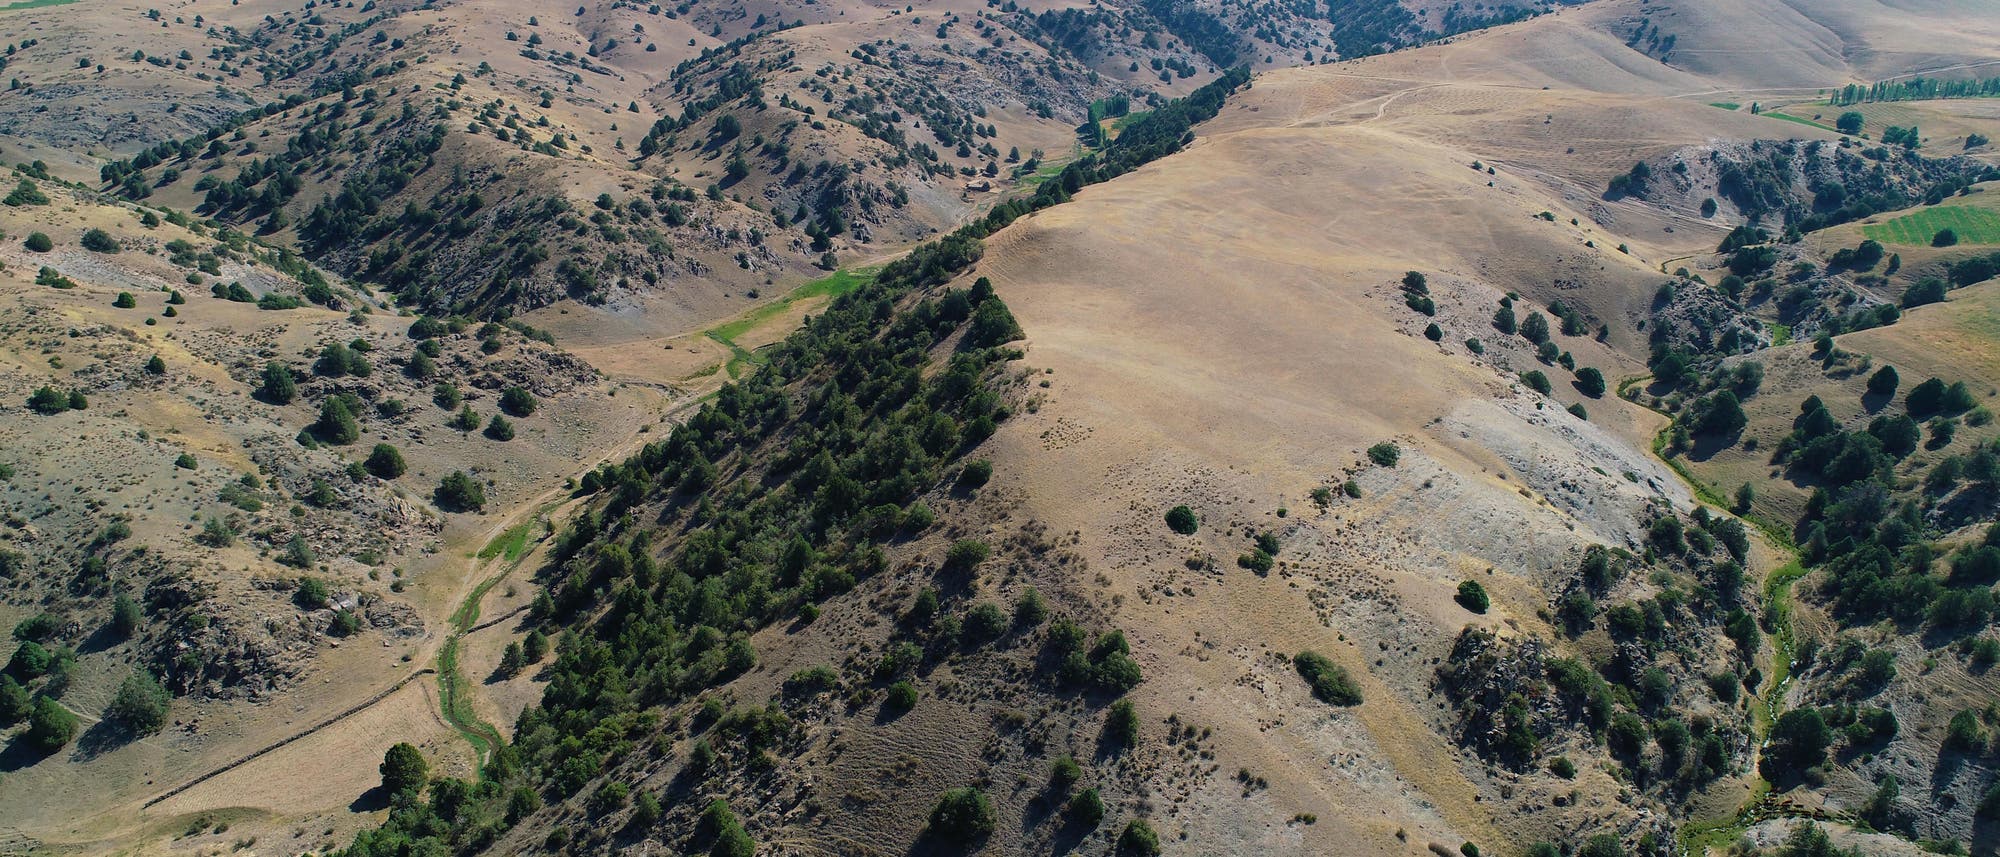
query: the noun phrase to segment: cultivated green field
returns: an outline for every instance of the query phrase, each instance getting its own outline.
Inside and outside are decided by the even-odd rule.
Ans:
[[[1955,206],[1939,206],[1924,209],[1883,223],[1865,226],[1863,230],[1866,237],[1887,243],[1922,246],[1929,245],[1938,231],[1949,228],[1955,231],[1961,244],[1987,244],[2000,243],[2000,213],[1990,209]]]
[[[1760,114],[1765,117],[1786,121],[1834,132],[1839,133],[1835,127],[1811,120],[1811,119],[1774,110],[1767,110]]]
[[[766,323],[798,301],[822,297],[836,298],[854,290],[873,279],[877,267],[851,270],[844,269],[799,287],[790,293],[774,301],[758,305],[733,319],[704,331],[704,335],[730,349],[732,356],[724,366],[730,378],[737,378],[744,367],[758,362],[757,355],[737,344],[736,340],[762,324]]]
[[[5,5],[0,5],[0,12],[33,9],[69,4],[77,0],[19,0],[21,1]]]

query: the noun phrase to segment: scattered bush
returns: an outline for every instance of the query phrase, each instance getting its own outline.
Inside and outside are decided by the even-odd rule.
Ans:
[[[1329,704],[1340,706],[1353,706],[1362,703],[1361,693],[1345,669],[1324,656],[1311,651],[1302,651],[1293,657],[1295,668],[1307,682],[1316,697]]]
[[[1131,855],[1131,857],[1157,857],[1161,852],[1158,835],[1145,819],[1133,819],[1124,829],[1119,838],[1117,847],[1119,855]]]
[[[987,797],[977,787],[960,787],[943,792],[929,815],[929,832],[946,841],[963,844],[973,843],[991,835],[996,827],[995,813]]]
[[[1079,793],[1070,800],[1066,807],[1066,813],[1070,823],[1084,830],[1094,830],[1101,822],[1106,813],[1106,808],[1096,788],[1088,788]]]
[[[125,679],[105,712],[105,717],[121,726],[134,735],[150,735],[158,732],[166,725],[170,694],[150,672],[138,669]]]
[[[22,736],[29,745],[46,753],[55,753],[76,737],[79,726],[78,718],[55,700],[45,696],[35,698],[32,709],[28,716],[28,728]]]
[[[324,609],[329,603],[331,593],[325,582],[317,578],[309,577],[301,577],[294,593],[293,602],[303,609],[310,610]]]
[[[1575,374],[1575,386],[1580,393],[1591,398],[1601,398],[1607,389],[1606,382],[1600,370],[1594,367],[1584,367],[1577,370]]]
[[[485,500],[482,485],[462,471],[455,471],[443,479],[434,493],[434,499],[440,507],[450,511],[464,511],[477,512],[482,511]]]
[[[919,697],[917,690],[912,683],[907,680],[899,680],[888,687],[885,696],[884,706],[892,711],[903,712],[911,710],[917,704]]]
[[[257,391],[257,397],[270,404],[281,405],[289,404],[296,399],[297,393],[296,381],[288,368],[276,362],[268,362],[263,371],[261,384]]]
[[[1108,708],[1104,731],[1106,738],[1112,743],[1120,747],[1128,748],[1138,745],[1140,724],[1134,705],[1130,700],[1122,699],[1115,702]]]
[[[492,416],[483,434],[490,439],[503,442],[512,440],[516,435],[512,424],[501,415],[496,413]]]
[[[1481,584],[1473,580],[1465,580],[1460,583],[1455,594],[1455,601],[1469,611],[1478,614],[1484,614],[1489,608],[1491,600]]]
[[[509,386],[502,393],[499,400],[499,408],[509,415],[519,418],[532,415],[538,407],[538,401],[530,392],[520,386]]]
[[[957,483],[960,487],[970,490],[975,490],[984,486],[990,480],[992,473],[992,463],[986,459],[977,459],[967,464],[960,472]]]
[[[87,230],[82,234],[80,242],[84,249],[99,253],[110,254],[118,253],[121,249],[119,243],[106,232],[98,228],[92,228]]]
[[[378,478],[386,480],[398,478],[406,472],[406,464],[397,447],[387,443],[377,443],[364,463],[367,470]]]
[[[416,794],[428,780],[428,764],[416,747],[406,742],[399,742],[387,750],[378,770],[382,777],[381,785],[384,791],[393,795]]]
[[[1198,519],[1194,512],[1186,505],[1177,505],[1168,511],[1165,516],[1166,523],[1173,532],[1183,535],[1191,535],[1197,532],[1199,524]]]
[[[959,573],[970,573],[988,557],[990,550],[984,542],[970,539],[963,539],[954,543],[947,551],[944,564],[945,569]]]

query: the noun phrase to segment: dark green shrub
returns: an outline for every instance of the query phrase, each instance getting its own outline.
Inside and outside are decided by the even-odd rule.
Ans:
[[[30,409],[39,414],[46,416],[61,413],[69,409],[69,396],[49,386],[39,387],[29,398],[27,404]]]
[[[902,712],[912,710],[919,700],[918,692],[912,683],[907,680],[899,680],[888,687],[885,696],[884,706],[893,711]]]
[[[1134,704],[1129,700],[1121,699],[1108,706],[1104,732],[1106,740],[1118,747],[1127,748],[1136,746],[1139,739],[1140,725]]]
[[[360,433],[358,421],[341,396],[327,398],[323,403],[318,421],[312,427],[313,434],[322,442],[339,445],[349,444],[358,440]]]
[[[311,577],[301,577],[292,599],[300,608],[308,610],[319,610],[329,605],[330,590],[324,581]]]
[[[28,716],[28,727],[22,736],[29,745],[46,753],[54,753],[69,743],[76,736],[79,726],[78,718],[53,699],[44,696],[35,698],[32,710]]]
[[[1378,466],[1389,467],[1396,466],[1400,458],[1400,449],[1394,442],[1381,442],[1370,447],[1367,451],[1368,458]]]
[[[512,424],[501,415],[496,413],[492,416],[485,429],[484,434],[487,438],[497,441],[509,441],[515,437],[515,432]]]
[[[987,558],[990,552],[986,543],[976,540],[964,539],[956,542],[948,549],[944,564],[945,569],[960,573],[969,573]]]
[[[1119,838],[1117,846],[1119,854],[1134,857],[1156,857],[1161,853],[1158,835],[1145,819],[1133,819],[1124,829]]]
[[[109,627],[114,637],[118,639],[128,639],[138,632],[143,617],[139,605],[128,595],[120,593],[114,598]]]
[[[257,397],[270,404],[281,405],[289,404],[296,399],[297,391],[296,382],[290,370],[283,365],[275,362],[268,362],[263,370],[262,382],[257,391]]]
[[[1106,807],[1096,788],[1089,788],[1080,792],[1069,801],[1066,808],[1066,813],[1070,823],[1084,830],[1095,829],[1101,822],[1106,812]]]
[[[1903,307],[1910,308],[1941,302],[1946,299],[1948,285],[1945,280],[1934,277],[1928,277],[1919,280],[1905,291],[1900,302]]]
[[[517,386],[509,386],[503,392],[499,400],[499,406],[502,411],[517,418],[530,416],[535,412],[538,406],[536,398],[524,388]]]
[[[1575,385],[1579,392],[1591,398],[1601,398],[1607,389],[1605,380],[1600,370],[1594,367],[1584,367],[1577,370],[1575,374],[1576,381]]]
[[[367,470],[378,478],[386,480],[398,478],[406,472],[406,464],[398,449],[393,445],[385,443],[377,443],[365,463]]]
[[[378,769],[382,778],[381,785],[383,790],[391,794],[415,794],[425,785],[428,775],[428,764],[415,746],[406,742],[399,742],[388,749]]]
[[[1306,681],[1316,697],[1329,704],[1340,706],[1354,706],[1363,702],[1360,691],[1345,669],[1324,656],[1312,651],[1302,651],[1293,657],[1295,668]]]
[[[1465,580],[1458,585],[1455,596],[1455,601],[1469,611],[1478,614],[1484,614],[1490,606],[1490,600],[1482,585],[1475,580]]]
[[[1066,792],[1072,785],[1080,779],[1081,769],[1073,757],[1065,755],[1056,759],[1051,765],[1051,771],[1049,785],[1052,790],[1058,793]]]
[[[1042,623],[1047,617],[1049,612],[1046,603],[1034,587],[1025,588],[1015,601],[1013,613],[1013,621],[1016,626],[1022,628],[1032,628]]]
[[[1186,505],[1178,505],[1169,510],[1165,517],[1166,523],[1173,532],[1183,535],[1191,535],[1198,531],[1199,524],[1198,519],[1194,512]]]
[[[996,827],[995,813],[987,797],[977,787],[960,787],[943,792],[929,815],[929,832],[945,841],[964,844],[975,842],[990,836]]]
[[[462,471],[455,471],[443,479],[434,493],[434,499],[440,507],[450,511],[466,511],[475,512],[482,511],[485,500],[482,485]]]
[[[105,712],[105,717],[121,726],[134,735],[150,735],[158,732],[166,725],[170,694],[152,674],[139,669],[125,679]]]
[[[967,644],[978,644],[995,639],[1005,632],[1008,624],[1008,619],[997,606],[989,602],[983,602],[970,609],[962,625],[961,636]]]

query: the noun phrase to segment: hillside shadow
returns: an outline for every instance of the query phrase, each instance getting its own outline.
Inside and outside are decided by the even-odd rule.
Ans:
[[[24,732],[15,736],[0,753],[0,773],[11,773],[31,767],[54,755],[30,744]]]
[[[1074,853],[1085,843],[1096,828],[1070,819],[1065,812],[1066,802],[1060,794],[1044,789],[1027,802],[1020,829],[1023,834],[1031,833],[1035,828],[1047,825],[1052,829],[1048,853],[1058,855]]]
[[[984,837],[968,842],[960,842],[937,834],[927,827],[917,839],[904,853],[906,857],[956,857],[981,851],[990,837]]]
[[[102,626],[89,635],[77,646],[78,655],[87,655],[99,653],[106,651],[124,642],[124,638],[120,637],[108,626]]]
[[[1059,855],[1074,853],[1085,843],[1094,829],[1075,823],[1063,823],[1056,830],[1050,844],[1050,853]]]
[[[1726,450],[1734,448],[1740,439],[1741,432],[1737,431],[1727,435],[1697,434],[1692,437],[1693,444],[1684,454],[1690,461],[1705,462]]]
[[[1652,380],[1643,387],[1643,393],[1655,398],[1665,398],[1679,388],[1675,385],[1659,380]]]
[[[1933,768],[1930,785],[1931,794],[1944,795],[1949,792],[1952,782],[1971,759],[1966,753],[1946,748],[1941,750],[1936,764]]]
[[[126,745],[137,739],[138,736],[127,729],[115,725],[108,719],[93,724],[81,734],[75,743],[75,752],[72,758],[76,761],[89,761]]]
[[[875,726],[881,726],[898,721],[908,714],[911,709],[905,708],[900,708],[890,705],[886,700],[878,706],[873,721]]]
[[[379,784],[358,795],[347,807],[351,812],[371,812],[386,809],[390,806],[390,792]]]
[[[2000,820],[1979,817],[1975,815],[1973,825],[1969,835],[1971,852],[1975,854],[1987,854],[2000,853]]]

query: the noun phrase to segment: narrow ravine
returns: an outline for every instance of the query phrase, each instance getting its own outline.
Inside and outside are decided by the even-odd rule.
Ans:
[[[1750,760],[1750,794],[1734,814],[1720,818],[1688,821],[1681,826],[1677,837],[1686,853],[1700,857],[1710,849],[1731,846],[1751,825],[1773,818],[1794,816],[1784,805],[1772,802],[1771,784],[1758,773],[1758,757],[1777,718],[1784,713],[1786,693],[1792,677],[1795,641],[1791,625],[1793,585],[1807,573],[1791,537],[1770,522],[1735,514],[1722,499],[1685,469],[1682,463],[1664,453],[1669,424],[1656,438],[1649,451],[1681,480],[1701,504],[1718,513],[1735,517],[1759,531],[1771,548],[1786,559],[1766,574],[1762,588],[1766,614],[1761,626],[1773,651],[1770,675],[1766,677],[1764,690],[1751,707],[1754,751]],[[1647,379],[1628,379],[1620,384],[1621,393],[1627,386]]]

